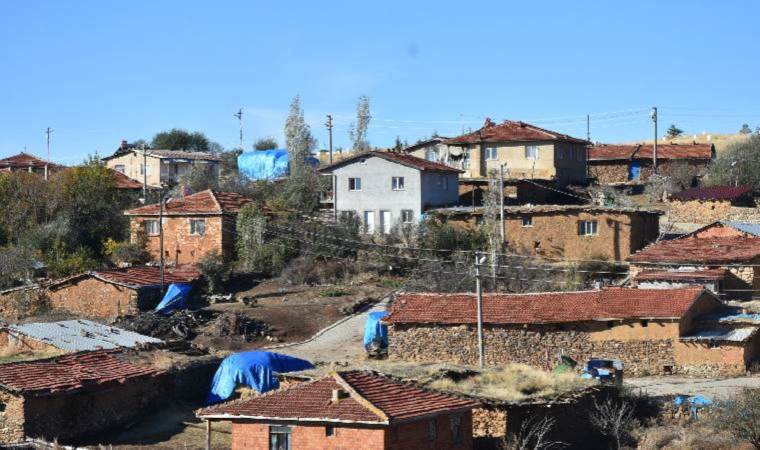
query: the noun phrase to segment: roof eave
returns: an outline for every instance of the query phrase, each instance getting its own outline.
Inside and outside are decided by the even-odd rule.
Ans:
[[[355,424],[372,425],[385,426],[389,425],[389,421],[368,421],[327,418],[309,418],[289,417],[259,416],[243,414],[202,414],[197,414],[197,418],[208,420],[234,420],[238,419],[280,422],[313,423],[322,423]]]

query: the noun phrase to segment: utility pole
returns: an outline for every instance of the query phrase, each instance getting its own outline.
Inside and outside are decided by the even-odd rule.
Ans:
[[[164,293],[165,275],[164,241],[163,219],[164,209],[164,186],[162,185],[160,189],[159,208],[159,236],[160,258],[160,291],[163,296],[163,292]]]
[[[143,154],[143,204],[147,204],[148,199],[147,198],[147,154],[145,148],[145,144],[141,144],[141,150]]]
[[[505,206],[504,201],[504,194],[503,190],[504,184],[504,164],[500,164],[499,169],[499,178],[500,200],[500,231],[502,246],[506,240],[505,232],[504,215],[504,210]]]
[[[47,181],[49,178],[49,172],[50,150],[50,145],[51,135],[54,131],[51,127],[47,127],[45,133],[47,136],[47,157],[44,169],[44,179]]]
[[[654,134],[653,155],[653,173],[657,173],[657,157],[658,135],[658,112],[657,107],[653,107],[650,114],[653,122],[654,128]]]
[[[329,139],[329,164],[333,164],[333,142],[332,133],[333,127],[332,120],[332,116],[328,114],[327,117],[326,127],[328,131]]]
[[[586,119],[587,131],[587,141],[591,142],[590,131],[590,116],[588,113]]]
[[[484,368],[484,356],[483,333],[482,299],[482,285],[480,273],[481,257],[480,252],[475,252],[475,266],[474,271],[476,282],[477,317],[478,355],[479,353],[479,367]]]
[[[244,151],[243,142],[243,124],[242,120],[243,114],[243,110],[241,107],[238,112],[233,115],[238,119],[239,123],[239,133],[240,149]]]

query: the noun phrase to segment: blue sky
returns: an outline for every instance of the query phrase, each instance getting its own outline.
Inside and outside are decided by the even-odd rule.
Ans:
[[[325,114],[335,116],[335,145],[347,146],[347,126],[353,119],[358,96],[369,95],[373,117],[368,135],[372,145],[391,146],[397,135],[411,142],[434,133],[454,135],[469,127],[478,128],[485,118],[523,120],[581,137],[585,136],[585,114],[592,114],[592,140],[615,142],[650,138],[649,107],[660,106],[661,129],[674,122],[689,133],[737,131],[743,122],[760,127],[759,37],[760,2],[671,1],[443,2],[270,2],[130,1],[7,1],[0,3],[0,157],[25,149],[44,156],[46,126],[54,127],[52,159],[75,164],[92,152],[111,153],[122,139],[150,138],[155,132],[174,127],[202,131],[229,149],[237,145],[238,125],[232,113],[243,106],[247,148],[259,137],[274,136],[280,140],[290,99],[300,93],[307,118],[321,147],[326,146]]]

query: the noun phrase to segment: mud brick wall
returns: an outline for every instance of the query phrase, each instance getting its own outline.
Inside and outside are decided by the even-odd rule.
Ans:
[[[667,221],[679,223],[707,224],[715,221],[728,219],[732,206],[730,201],[720,201],[716,200],[706,201],[695,200],[689,201],[683,201],[673,200],[668,202],[668,206]]]
[[[97,317],[110,319],[124,315],[136,314],[139,310],[138,301],[138,291],[108,283],[89,277],[70,282],[53,288],[49,292],[51,309],[62,310],[86,317]]]
[[[0,391],[0,446],[7,444],[19,442],[24,439],[24,398],[2,391]]]
[[[27,336],[15,334],[11,334],[4,330],[0,330],[0,353],[11,354],[18,352],[30,351],[53,352],[59,350],[55,347],[42,341],[30,338]]]
[[[215,251],[221,253],[225,251],[223,243],[223,231],[228,225],[223,225],[223,216],[204,216],[175,216],[165,217],[163,226],[164,238],[164,255],[166,262],[176,265],[181,264],[194,264],[200,261],[208,252]],[[133,217],[130,222],[131,238],[133,242],[137,242],[139,236],[144,234],[143,220],[158,220],[156,216],[148,217]],[[155,262],[160,259],[160,236],[147,236],[146,249]],[[190,219],[205,219],[205,233],[201,235],[190,234]],[[224,232],[234,236],[234,230]]]

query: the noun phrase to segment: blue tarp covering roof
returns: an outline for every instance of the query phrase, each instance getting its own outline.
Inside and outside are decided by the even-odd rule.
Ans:
[[[165,314],[178,309],[184,309],[186,306],[186,300],[191,289],[192,285],[187,283],[173,283],[169,285],[166,293],[160,303],[156,306],[155,311],[159,313]]]
[[[381,348],[385,348],[388,344],[387,325],[382,324],[381,320],[389,315],[387,311],[382,311],[378,312],[373,312],[369,313],[365,324],[365,329],[363,341],[365,348],[369,346],[372,342],[379,344]]]
[[[238,156],[237,162],[239,171],[252,180],[271,180],[287,176],[289,167],[289,157],[286,149],[275,149],[271,150],[251,151],[244,152]],[[319,163],[318,159],[310,156],[306,161],[315,168]]]
[[[228,399],[239,385],[244,385],[254,389],[261,394],[279,388],[279,382],[275,374],[311,369],[315,368],[309,361],[282,354],[264,351],[249,351],[231,355],[224,359],[216,372],[212,381],[211,389],[207,398],[207,404],[214,404]]]

